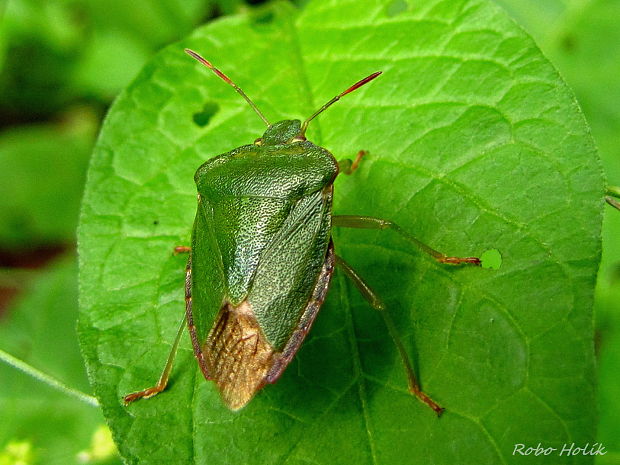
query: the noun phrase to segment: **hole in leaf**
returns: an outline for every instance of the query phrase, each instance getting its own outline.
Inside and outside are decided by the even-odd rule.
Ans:
[[[482,263],[482,268],[493,269],[500,269],[502,262],[502,257],[500,252],[496,249],[491,249],[486,251],[482,254],[480,258]]]
[[[219,105],[214,102],[207,102],[203,107],[202,111],[198,112],[193,115],[193,120],[196,125],[203,127],[207,125],[212,117],[216,114],[219,109]]]
[[[565,51],[569,53],[574,52],[577,46],[577,41],[575,37],[571,34],[566,34],[561,40],[560,42],[562,47]]]
[[[396,16],[402,13],[408,9],[408,3],[404,0],[395,0],[389,4],[386,11],[387,16],[392,17]]]

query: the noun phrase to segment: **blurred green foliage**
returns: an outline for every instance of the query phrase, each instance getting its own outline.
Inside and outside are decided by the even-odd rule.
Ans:
[[[86,169],[98,125],[96,117],[85,106],[74,110],[60,123],[42,123],[17,126],[0,132],[0,165],[2,169],[0,176],[0,244],[4,247],[30,247],[37,245],[75,242],[75,231]]]
[[[43,2],[36,0],[11,0],[7,5],[0,31],[1,40],[0,45],[0,112],[4,118],[30,119],[48,116],[78,100],[90,99],[106,103],[132,78],[151,54],[165,44],[183,37],[195,26],[211,15],[216,3],[210,0],[136,0],[129,2],[118,0],[51,0]]]
[[[7,365],[0,363],[0,410],[3,416],[0,425],[0,464],[12,457],[15,461],[6,463],[17,463],[17,457],[27,458],[26,463],[41,463],[53,465],[81,464],[78,456],[87,457],[92,447],[93,438],[104,421],[99,409],[78,401]],[[14,303],[0,326],[0,349],[10,353],[38,369],[55,377],[69,386],[90,393],[75,334],[75,323],[77,316],[77,269],[75,256],[69,255],[51,264],[48,270],[29,280],[25,291]],[[89,461],[85,463],[119,463],[113,450],[102,462]]]

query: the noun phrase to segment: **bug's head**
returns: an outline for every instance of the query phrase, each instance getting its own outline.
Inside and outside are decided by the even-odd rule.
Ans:
[[[277,145],[307,140],[301,132],[301,120],[284,120],[273,124],[267,128],[262,137],[256,140],[254,144],[261,145]]]

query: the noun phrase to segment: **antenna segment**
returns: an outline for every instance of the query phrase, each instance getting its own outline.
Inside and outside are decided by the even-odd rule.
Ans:
[[[304,121],[301,127],[301,135],[304,135],[309,123],[313,119],[330,106],[336,102],[345,95],[352,92],[367,83],[379,76],[383,72],[379,71],[368,76],[357,82],[347,89],[338,95],[333,98],[325,104],[308,118]]]
[[[241,88],[237,86],[234,82],[218,69],[214,66],[207,60],[197,53],[187,48],[183,50],[189,55],[213,71],[219,77],[230,85],[242,96],[269,128],[271,125],[264,115],[261,112],[258,108],[244,92]]]

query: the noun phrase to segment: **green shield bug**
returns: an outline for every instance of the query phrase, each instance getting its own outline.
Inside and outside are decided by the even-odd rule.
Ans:
[[[352,174],[365,152],[360,150],[355,160],[337,161],[331,153],[307,140],[305,135],[309,122],[342,97],[379,76],[380,71],[369,75],[330,100],[302,123],[298,120],[286,120],[271,124],[244,92],[225,75],[197,53],[187,49],[187,53],[210,69],[239,93],[267,125],[266,132],[252,143],[212,158],[199,167],[195,175],[198,194],[198,206],[192,233],[191,247],[177,247],[176,252],[189,252],[185,284],[186,311],[162,374],[156,386],[124,396],[125,403],[154,396],[165,389],[184,326],[188,327],[196,359],[205,378],[215,382],[226,405],[233,411],[244,407],[262,387],[277,380],[301,346],[326,296],[334,268],[339,267],[374,308],[380,311],[405,367],[410,392],[440,415],[443,409],[420,389],[407,353],[383,304],[371,289],[345,261],[335,253],[331,235],[332,227],[390,229],[441,263],[452,265],[466,264],[480,265],[480,259],[473,257],[461,258],[444,255],[421,242],[391,221],[372,217],[332,215],[333,183],[339,173]]]

